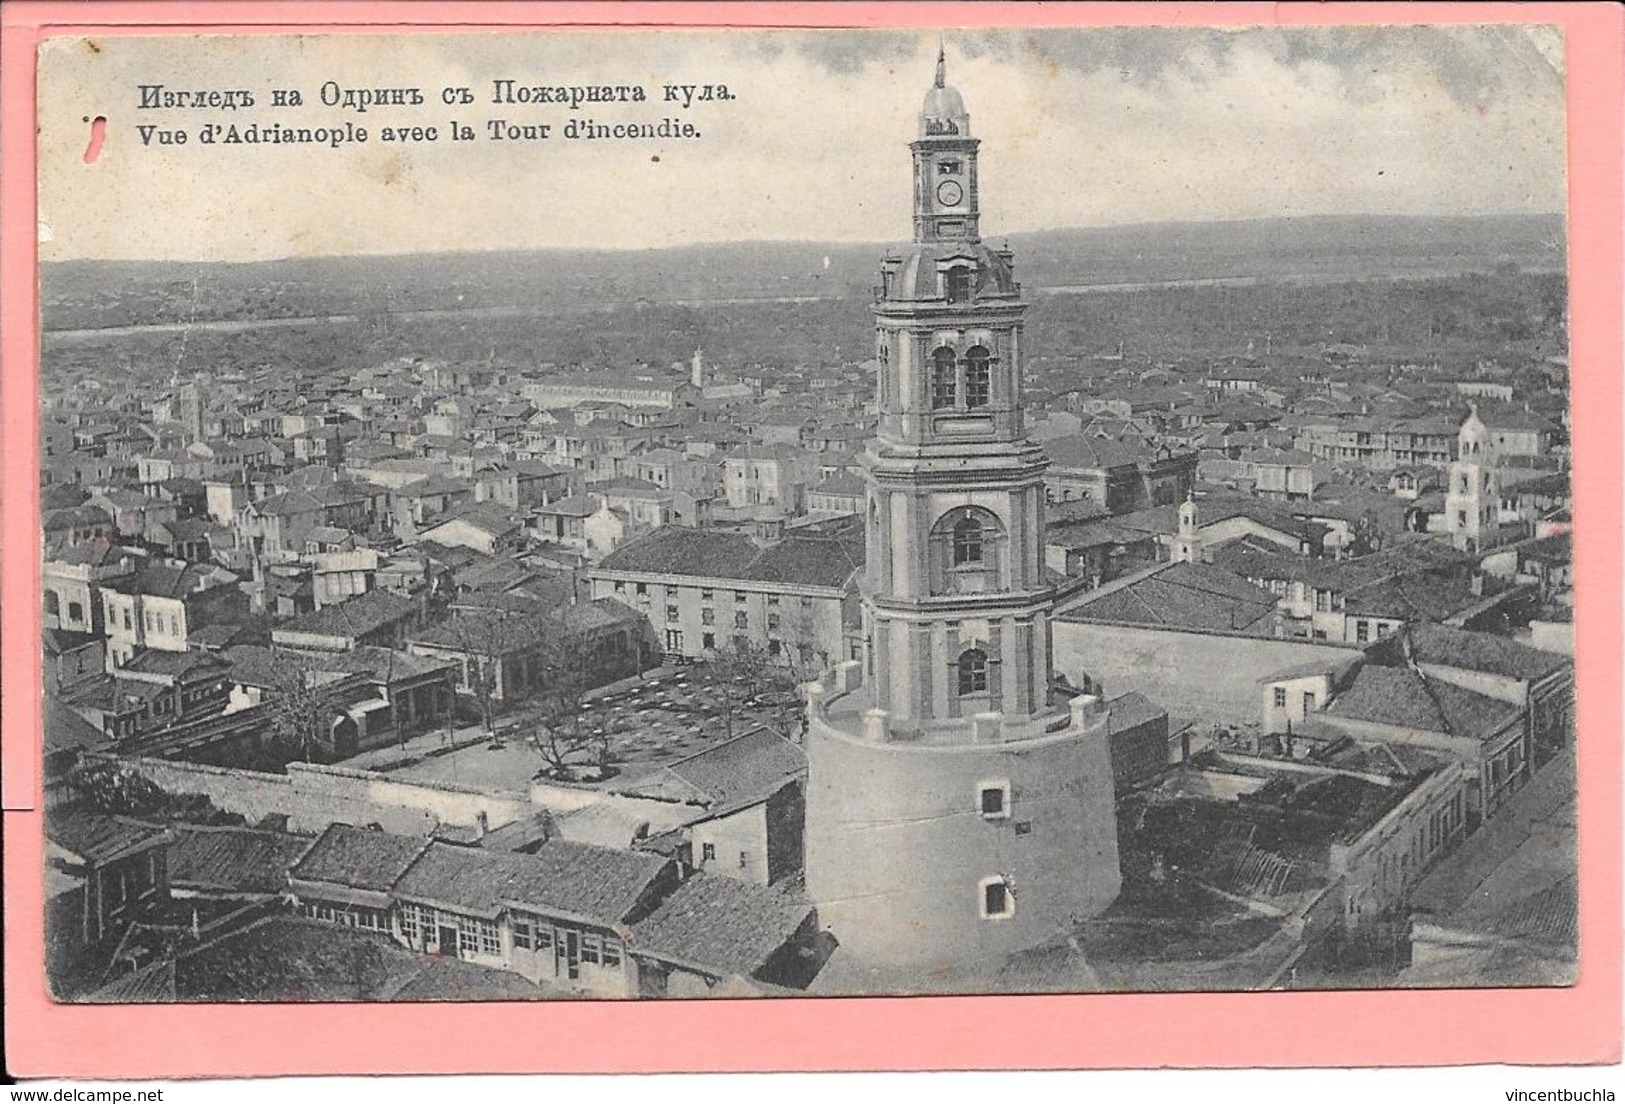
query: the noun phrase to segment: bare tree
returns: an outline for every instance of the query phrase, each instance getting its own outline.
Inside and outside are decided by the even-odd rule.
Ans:
[[[462,654],[465,686],[480,712],[481,719],[488,733],[494,734],[496,716],[505,698],[511,696],[513,689],[503,677],[504,664],[515,654],[524,650],[534,633],[519,616],[503,611],[476,614],[456,614],[445,623],[455,649]]]
[[[584,759],[604,773],[609,768],[610,718],[606,711],[590,706],[586,695],[594,687],[599,666],[595,649],[583,634],[554,621],[540,645],[540,684],[537,696],[541,725],[534,739],[550,775],[566,778]]]
[[[271,693],[267,701],[270,719],[270,735],[275,755],[285,760],[313,761],[317,751],[330,741],[334,704],[330,695],[317,684],[315,672],[303,665],[290,661],[278,664],[272,676]]]
[[[767,648],[744,636],[737,636],[707,664],[719,692],[725,738],[732,738],[745,716],[755,716],[781,735],[791,739],[800,733],[801,711],[795,690],[797,678],[783,647],[776,657]]]

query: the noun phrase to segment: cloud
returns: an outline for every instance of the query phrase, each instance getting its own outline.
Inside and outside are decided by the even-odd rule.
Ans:
[[[1130,86],[1158,90],[1175,82],[1209,84],[1231,73],[1241,52],[1261,51],[1289,74],[1328,68],[1336,77],[1342,94],[1354,103],[1369,102],[1390,79],[1436,84],[1457,106],[1486,106],[1509,95],[1562,95],[1561,51],[1551,51],[1540,36],[1553,34],[1552,28],[1516,25],[1468,25],[1460,26],[1365,26],[1224,28],[1118,28],[1015,30],[945,30],[939,33],[843,31],[809,33],[793,46],[800,56],[834,74],[861,73],[871,66],[925,65],[938,40],[948,43],[949,54],[1050,67],[1083,75],[1112,74]],[[776,56],[786,44],[775,41],[753,44],[760,56]]]

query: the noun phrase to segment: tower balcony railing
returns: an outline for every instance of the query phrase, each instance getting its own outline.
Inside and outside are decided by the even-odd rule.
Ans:
[[[862,663],[848,660],[801,687],[808,703],[809,721],[846,734],[865,743],[904,743],[925,745],[970,746],[1013,743],[1090,730],[1106,733],[1109,710],[1100,695],[1080,692],[1059,682],[1052,689],[1052,708],[1035,716],[1008,716],[998,711],[986,711],[950,722],[903,729],[895,725],[888,711],[873,705],[862,680]],[[964,740],[968,724],[970,740]]]

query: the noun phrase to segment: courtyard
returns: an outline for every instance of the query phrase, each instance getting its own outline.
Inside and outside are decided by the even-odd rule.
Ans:
[[[555,758],[562,758],[575,774],[569,781],[602,789],[622,784],[727,740],[764,727],[791,738],[800,732],[802,708],[799,693],[787,671],[741,674],[703,663],[659,670],[642,679],[627,679],[599,690],[587,698],[568,751],[560,757],[545,753],[548,731],[537,710],[521,705],[497,723],[495,737],[477,725],[456,730],[425,733],[399,745],[375,749],[344,761],[342,766],[381,773],[405,780],[437,782],[486,791],[525,792],[533,780],[549,771]]]

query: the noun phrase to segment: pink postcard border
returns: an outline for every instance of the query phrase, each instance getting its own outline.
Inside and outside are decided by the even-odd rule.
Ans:
[[[12,1075],[87,1078],[169,1078],[303,1074],[1106,1068],[1601,1063],[1619,1061],[1621,1020],[1621,706],[1621,321],[1622,10],[1607,3],[1129,4],[644,3],[488,4],[355,2],[79,3],[20,0],[0,8],[0,163],[0,437],[0,604],[3,747],[6,1053]],[[1579,754],[1581,786],[1581,979],[1571,989],[1175,994],[422,1005],[67,1006],[51,1003],[44,989],[39,795],[40,701],[37,444],[34,48],[54,34],[287,33],[300,30],[411,33],[598,26],[799,27],[1431,23],[1546,22],[1566,27],[1568,56],[1571,313],[1575,462]]]

